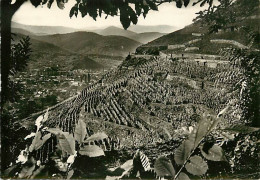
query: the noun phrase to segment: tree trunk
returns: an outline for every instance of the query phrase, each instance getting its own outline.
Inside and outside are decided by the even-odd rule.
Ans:
[[[1,103],[2,107],[12,94],[12,90],[8,88],[9,80],[8,76],[9,76],[10,67],[11,59],[11,21],[14,14],[26,0],[18,0],[13,4],[11,4],[11,0],[2,0],[1,3],[1,84],[2,87],[1,92]]]
[[[1,96],[2,102],[0,103],[4,104],[10,95],[11,93],[9,89],[8,88],[8,75],[9,75],[11,56],[10,58],[11,52],[11,22],[12,16],[11,7],[9,1],[3,0],[2,0],[1,4],[2,8],[1,15],[1,62],[1,71],[2,91]]]

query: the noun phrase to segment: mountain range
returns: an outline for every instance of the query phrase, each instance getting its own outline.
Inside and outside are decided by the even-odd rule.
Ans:
[[[14,22],[12,22],[12,28],[14,33],[19,33],[27,35],[39,36],[46,35],[60,34],[64,34],[83,31],[84,32],[91,32],[99,34],[105,36],[113,35],[118,36],[123,36],[128,38],[139,42],[143,44],[147,43],[164,35],[167,33],[172,32],[177,29],[177,28],[170,26],[163,25],[155,26],[149,26],[135,25],[131,26],[128,30],[125,30],[120,27],[111,26],[103,28],[94,28],[76,29],[67,27],[59,26],[41,26],[27,25]]]
[[[166,34],[167,33],[153,32],[147,32],[137,33],[133,31],[129,30],[124,30],[124,29],[113,26],[111,26],[104,29],[93,31],[96,32],[98,34],[105,36],[113,35],[118,36],[123,36],[128,38],[139,42],[144,44],[156,39]]]
[[[110,67],[109,59],[117,64],[115,59],[122,59],[131,52],[135,52],[136,48],[143,44],[147,43],[164,35],[166,33],[156,32],[146,32],[144,31],[157,30],[162,30],[162,26],[138,26],[132,27],[133,31],[123,29],[118,27],[112,26],[101,29],[90,29],[90,32],[77,29],[59,26],[42,26],[26,25],[13,22],[12,25],[12,33],[16,34],[15,40],[19,40],[25,36],[30,36],[31,40],[31,46],[33,51],[31,57],[32,61],[27,65],[31,69],[36,69],[47,65],[50,66],[58,66],[65,70],[74,69],[100,69],[106,67]],[[104,55],[108,57],[102,58],[104,62],[94,58],[92,55]],[[168,29],[173,27],[167,26]]]

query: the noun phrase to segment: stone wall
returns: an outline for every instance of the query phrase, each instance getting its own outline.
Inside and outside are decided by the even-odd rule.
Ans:
[[[233,40],[219,39],[214,39],[209,41],[212,43],[229,44],[236,46],[239,48],[244,49],[248,49],[248,47],[238,42]]]
[[[176,44],[174,45],[168,45],[168,49],[174,49],[185,48],[185,45],[181,44]]]
[[[185,48],[185,51],[192,51],[199,50],[199,47],[189,47]]]

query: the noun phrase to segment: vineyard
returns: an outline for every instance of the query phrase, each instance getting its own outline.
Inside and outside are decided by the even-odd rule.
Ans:
[[[259,129],[248,126],[251,122],[247,117],[248,112],[246,106],[251,79],[242,67],[244,61],[251,60],[251,64],[257,63],[257,59],[238,56],[236,50],[228,49],[219,52],[222,58],[213,68],[204,63],[199,63],[191,59],[176,59],[169,57],[152,56],[147,58],[139,57],[129,57],[119,66],[106,74],[95,83],[83,90],[80,94],[42,112],[34,114],[16,123],[13,127],[20,127],[17,131],[23,136],[18,138],[18,143],[9,148],[13,158],[8,159],[11,164],[4,172],[4,176],[18,178],[51,178],[72,179],[76,178],[127,179],[139,178],[144,179],[164,178],[168,179],[219,178],[242,178],[241,173],[246,172],[246,178],[259,178],[259,137]],[[255,73],[259,72],[256,67]]]

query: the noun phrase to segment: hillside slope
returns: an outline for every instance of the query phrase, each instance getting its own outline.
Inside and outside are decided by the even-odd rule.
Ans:
[[[208,32],[208,26],[202,26],[200,22],[196,22],[184,28],[179,30],[163,36],[139,47],[138,51],[145,47],[150,47],[152,48],[160,46],[164,46],[166,50],[168,45],[185,45],[185,48],[193,47],[200,49],[193,51],[194,53],[217,54],[220,49],[224,47],[238,47],[224,42],[225,40],[237,42],[239,44],[246,46],[250,45],[250,40],[249,36],[250,34],[242,28],[234,31],[228,30],[210,34]],[[258,16],[252,18],[242,18],[240,22],[239,21],[240,26],[245,26],[250,27],[252,31],[259,32],[259,27],[260,17]],[[259,42],[252,45],[253,48],[259,49]],[[224,40],[223,43],[214,43],[210,40],[220,40],[220,41]],[[184,52],[184,48],[177,51],[179,52]],[[194,40],[197,42],[192,42]]]
[[[62,48],[75,52],[85,54],[100,54],[114,56],[124,56],[128,54],[129,52],[133,52],[136,48],[137,47],[141,45],[140,43],[122,36],[105,36],[99,35],[95,33],[89,32],[74,32],[76,33],[62,34],[58,34],[46,36],[38,36],[33,38],[46,42],[51,43]]]
[[[27,25],[14,22],[12,22],[12,28],[17,28],[22,29],[28,31],[37,35],[41,35],[56,34],[62,34],[69,33],[77,31],[77,29],[71,28],[60,26],[43,26]]]
[[[105,36],[111,36],[109,35],[119,36],[123,36],[125,37],[144,44],[154,40],[166,34],[167,33],[162,33],[154,31],[155,32],[148,32],[136,33],[132,31],[128,30],[124,30],[124,29],[113,26],[111,26],[102,30],[94,31],[95,32],[98,34]],[[157,28],[152,28],[155,29]]]
[[[55,67],[59,66],[60,70],[66,70],[64,71],[75,69],[75,68],[82,69],[99,69],[103,68],[103,65],[83,55],[78,54],[65,49],[59,47],[53,44],[37,40],[33,38],[30,39],[32,51],[30,58],[28,62],[28,68],[29,70],[36,69],[41,69],[45,67]],[[17,34],[15,37],[15,42],[19,41],[25,35]]]
[[[148,59],[139,58],[130,60],[136,62],[133,66],[129,66],[127,62],[123,65],[108,73],[98,82],[82,91],[78,96],[67,101],[53,108],[49,109],[49,120],[45,124],[46,127],[52,127],[59,123],[59,128],[64,131],[73,132],[73,127],[76,123],[79,117],[84,117],[87,127],[95,132],[103,131],[110,137],[120,142],[120,148],[135,148],[155,145],[159,142],[165,142],[171,139],[178,139],[178,132],[181,132],[181,128],[192,126],[196,123],[196,117],[209,110],[217,114],[232,99],[237,99],[240,93],[236,91],[232,92],[232,84],[237,83],[240,79],[238,76],[224,81],[215,88],[214,83],[225,77],[225,73],[230,71],[229,65],[222,64],[216,68],[201,65],[193,61],[179,61],[173,62],[160,58],[158,59],[154,58]],[[237,115],[230,113],[225,116],[226,121],[221,126],[229,125],[232,120],[232,124],[241,123]],[[38,115],[35,114],[26,120],[33,119]],[[149,155],[153,156],[157,156],[160,151]],[[241,113],[240,109],[236,109],[237,114]],[[69,114],[66,112],[74,112],[74,114]],[[232,71],[237,71],[237,69],[232,69]],[[60,118],[58,114],[63,114]],[[169,153],[172,151],[165,150]]]

